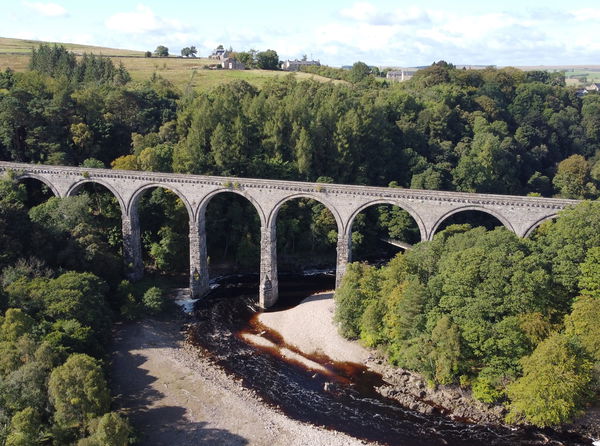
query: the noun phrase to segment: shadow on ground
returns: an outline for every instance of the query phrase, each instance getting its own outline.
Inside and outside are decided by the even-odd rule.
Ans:
[[[138,323],[120,325],[115,333],[111,365],[111,387],[114,398],[114,404],[126,414],[137,433],[139,444],[150,446],[173,446],[222,445],[241,446],[249,444],[245,438],[225,430],[208,428],[206,422],[192,422],[186,419],[187,408],[177,406],[159,405],[166,395],[152,386],[158,380],[141,366],[148,360],[144,355],[131,353],[131,349],[172,347],[176,345],[176,338],[171,334],[152,330],[158,326],[143,321]],[[142,326],[146,327],[144,339],[139,338],[143,333]]]

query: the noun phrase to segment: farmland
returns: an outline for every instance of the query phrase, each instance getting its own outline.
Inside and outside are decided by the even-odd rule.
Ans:
[[[243,80],[260,87],[274,77],[292,75],[299,79],[312,79],[325,82],[331,79],[307,73],[288,73],[280,71],[258,70],[247,70],[241,71],[208,69],[208,65],[214,65],[217,61],[202,57],[194,58],[168,57],[160,58],[152,57],[147,59],[142,51],[136,51],[75,44],[59,43],[76,54],[90,53],[111,57],[116,64],[122,63],[131,75],[134,81],[142,82],[148,79],[155,73],[170,81],[181,89],[191,88],[201,90],[210,89],[218,85],[238,80]],[[10,68],[16,71],[25,71],[28,66],[31,49],[44,42],[28,40],[0,38],[0,71]]]

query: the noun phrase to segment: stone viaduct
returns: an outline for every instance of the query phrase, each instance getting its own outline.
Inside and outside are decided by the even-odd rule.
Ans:
[[[58,197],[74,196],[85,183],[98,183],[113,193],[120,205],[122,216],[123,246],[124,260],[130,279],[139,279],[143,273],[138,207],[139,199],[146,190],[157,187],[168,189],[181,199],[189,213],[190,273],[190,288],[193,296],[200,296],[208,291],[209,285],[205,224],[205,211],[210,200],[219,193],[232,192],[243,196],[253,204],[260,218],[261,226],[261,245],[259,303],[264,309],[273,305],[278,297],[278,284],[276,238],[276,221],[279,209],[286,201],[297,198],[310,198],[319,201],[331,211],[336,220],[338,229],[336,285],[340,283],[347,264],[351,259],[351,236],[352,224],[358,213],[370,206],[380,204],[397,205],[409,213],[417,223],[423,241],[431,239],[445,219],[456,213],[469,210],[483,211],[495,217],[506,227],[521,237],[526,237],[541,223],[556,216],[560,210],[578,202],[574,200],[391,188],[257,179],[99,169],[0,162],[0,173],[12,172],[15,179],[33,178],[43,182]]]

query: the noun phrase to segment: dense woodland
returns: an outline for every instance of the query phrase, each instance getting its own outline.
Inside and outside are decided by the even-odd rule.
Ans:
[[[406,83],[388,84],[357,64],[341,82],[298,81],[283,75],[259,89],[245,82],[235,82],[207,91],[179,90],[157,75],[142,83],[133,83],[125,69],[107,59],[89,55],[78,58],[61,47],[41,46],[33,52],[29,72],[0,72],[0,159],[7,161],[403,187],[596,199],[600,193],[600,94],[578,97],[560,76],[512,69],[458,70],[443,61],[433,64]],[[540,425],[556,425],[570,418],[596,396],[600,335],[592,322],[598,318],[599,210],[595,202],[585,204],[540,229],[533,240],[520,240],[506,230],[450,226],[432,242],[423,243],[379,269],[362,264],[351,265],[338,298],[338,318],[346,335],[383,349],[394,363],[423,373],[434,383],[460,383],[484,401],[507,401],[513,421],[527,420]],[[102,186],[87,185],[77,197],[54,199],[41,186],[7,177],[0,186],[0,444],[126,444],[133,435],[126,421],[111,410],[104,364],[111,320],[160,311],[164,306],[161,291],[149,282],[133,285],[123,280],[119,206]],[[143,197],[140,206],[145,269],[163,276],[188,272],[187,210],[172,192],[157,188]],[[284,205],[277,224],[279,260],[291,269],[312,263],[334,264],[337,229],[331,213],[318,201],[299,199]],[[212,264],[227,264],[230,270],[258,270],[259,219],[247,200],[232,193],[214,197],[207,209],[208,249]],[[419,242],[417,227],[407,213],[393,206],[376,206],[357,216],[352,241],[358,258],[381,255],[380,236]],[[535,385],[559,376],[565,383],[548,413],[540,402],[548,390]]]
[[[475,398],[488,403],[505,403],[509,409],[507,420],[513,422],[525,421],[541,426],[555,426],[569,421],[589,405],[599,403],[600,379],[600,241],[600,203],[588,201],[562,213],[555,221],[544,223],[532,239],[520,239],[504,227],[490,231],[465,225],[454,225],[437,234],[433,241],[418,244],[411,250],[399,255],[382,268],[359,263],[349,265],[341,287],[336,292],[336,317],[345,336],[360,340],[369,346],[381,348],[393,364],[422,373],[433,384],[457,384],[472,389]]]

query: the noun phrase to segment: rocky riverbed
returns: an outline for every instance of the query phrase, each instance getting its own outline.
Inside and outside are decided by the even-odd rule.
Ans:
[[[185,324],[190,321],[180,317],[175,319],[148,319],[131,323],[119,324],[115,327],[111,366],[112,387],[116,405],[129,416],[139,436],[140,444],[148,446],[246,445],[265,446],[340,446],[377,445],[355,439],[347,435],[291,419],[264,403],[254,391],[246,389],[240,382],[224,372],[192,346],[185,342]]]
[[[154,445],[230,444],[235,445],[342,445],[377,444],[290,418],[277,405],[265,403],[262,395],[242,384],[241,380],[215,364],[221,359],[213,353],[186,342],[185,338],[207,327],[206,322],[180,316],[175,318],[153,319],[116,326],[112,365],[113,387],[117,404],[129,414],[141,437],[141,444]],[[253,330],[254,343],[265,344],[270,354],[276,354],[277,344],[295,354],[293,361],[302,364],[304,359],[319,358],[318,365],[328,363],[322,359],[330,356],[339,361],[350,361],[363,364],[384,375],[377,391],[424,415],[432,420],[407,414],[406,422],[425,435],[420,442],[413,440],[397,444],[592,444],[579,439],[570,443],[569,436],[551,434],[555,439],[546,441],[545,434],[537,431],[516,437],[525,441],[511,442],[512,430],[506,429],[487,434],[485,429],[454,426],[438,419],[437,412],[460,421],[468,420],[482,424],[501,421],[501,408],[477,407],[464,389],[450,387],[430,389],[419,376],[385,364],[382,358],[354,343],[341,338],[333,321],[333,301],[330,295],[320,294],[309,298],[296,307],[283,311],[263,313],[253,318],[251,324],[259,324],[260,330]],[[579,428],[589,432],[598,426],[596,418],[588,418],[579,423]],[[249,350],[233,358],[244,361],[256,354]],[[232,336],[221,331],[209,336]],[[220,318],[230,313],[226,310],[218,314]],[[311,390],[310,395],[319,395]]]

